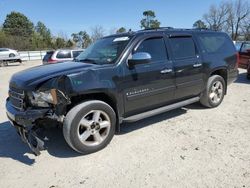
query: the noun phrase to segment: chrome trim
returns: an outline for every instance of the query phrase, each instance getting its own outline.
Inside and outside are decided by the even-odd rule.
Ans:
[[[174,70],[170,69],[165,69],[160,72],[162,74],[170,73]]]
[[[13,91],[16,89],[12,87],[11,87],[9,89],[9,95],[12,108],[13,107],[17,109],[18,110],[23,111],[24,109],[24,100],[25,94],[23,89],[21,92]],[[18,106],[17,106],[14,104],[13,104],[11,100],[16,100],[16,103],[18,103]]]

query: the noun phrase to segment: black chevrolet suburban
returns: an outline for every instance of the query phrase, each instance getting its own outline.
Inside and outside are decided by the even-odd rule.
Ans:
[[[237,53],[233,43],[226,33],[203,30],[158,28],[160,29],[145,30],[109,36],[103,38],[97,41],[80,54],[74,61],[57,64],[36,67],[16,73],[11,77],[9,88],[9,96],[6,102],[7,115],[13,125],[17,130],[23,141],[28,144],[34,154],[39,155],[44,144],[43,139],[37,132],[45,125],[50,125],[55,122],[62,126],[64,137],[69,146],[76,151],[85,154],[95,152],[105,147],[111,140],[115,132],[119,132],[121,123],[135,121],[187,105],[192,103],[199,102],[204,106],[210,108],[218,107],[227,92],[228,85],[236,80],[238,74],[237,63]]]

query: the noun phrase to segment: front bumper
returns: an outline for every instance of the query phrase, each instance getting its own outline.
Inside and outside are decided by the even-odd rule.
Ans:
[[[23,142],[27,144],[35,155],[39,155],[41,150],[44,148],[44,142],[38,137],[37,133],[38,127],[36,127],[36,120],[40,119],[45,117],[47,112],[50,110],[48,109],[32,109],[24,111],[20,111],[15,109],[12,105],[8,98],[6,101],[6,113],[11,123],[17,130]]]
[[[32,109],[24,111],[21,111],[17,110],[14,108],[8,98],[6,101],[6,112],[8,117],[12,122],[16,122],[18,124],[24,127],[28,127],[29,126],[34,125],[35,121],[40,118],[43,118],[49,110],[50,109]]]

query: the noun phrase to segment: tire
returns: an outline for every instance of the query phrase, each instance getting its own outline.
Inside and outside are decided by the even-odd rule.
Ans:
[[[210,108],[214,108],[220,105],[224,98],[226,86],[225,81],[221,76],[217,75],[212,75],[208,80],[207,85],[205,90],[202,94],[201,96],[200,103],[204,106]]]
[[[9,56],[10,57],[15,57],[15,54],[14,53],[10,53]]]
[[[92,101],[87,101],[80,104],[72,108],[68,113],[64,121],[63,128],[63,134],[66,141],[71,148],[80,153],[85,154],[93,153],[102,149],[108,145],[112,139],[115,133],[116,115],[113,109],[106,103],[101,101],[95,100],[90,100]]]

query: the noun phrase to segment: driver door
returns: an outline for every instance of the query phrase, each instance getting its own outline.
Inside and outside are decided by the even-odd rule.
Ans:
[[[167,51],[164,36],[160,35],[159,36],[147,37],[141,40],[135,47],[131,55],[140,52],[145,52],[151,55],[152,59],[149,63],[135,65],[133,68],[126,66],[125,75],[123,79],[123,88],[125,88],[123,92],[124,100],[125,111],[125,115],[128,116],[132,115],[152,109],[158,107],[163,106],[171,102],[174,98],[174,88],[175,90],[174,78],[173,65],[168,59]]]

